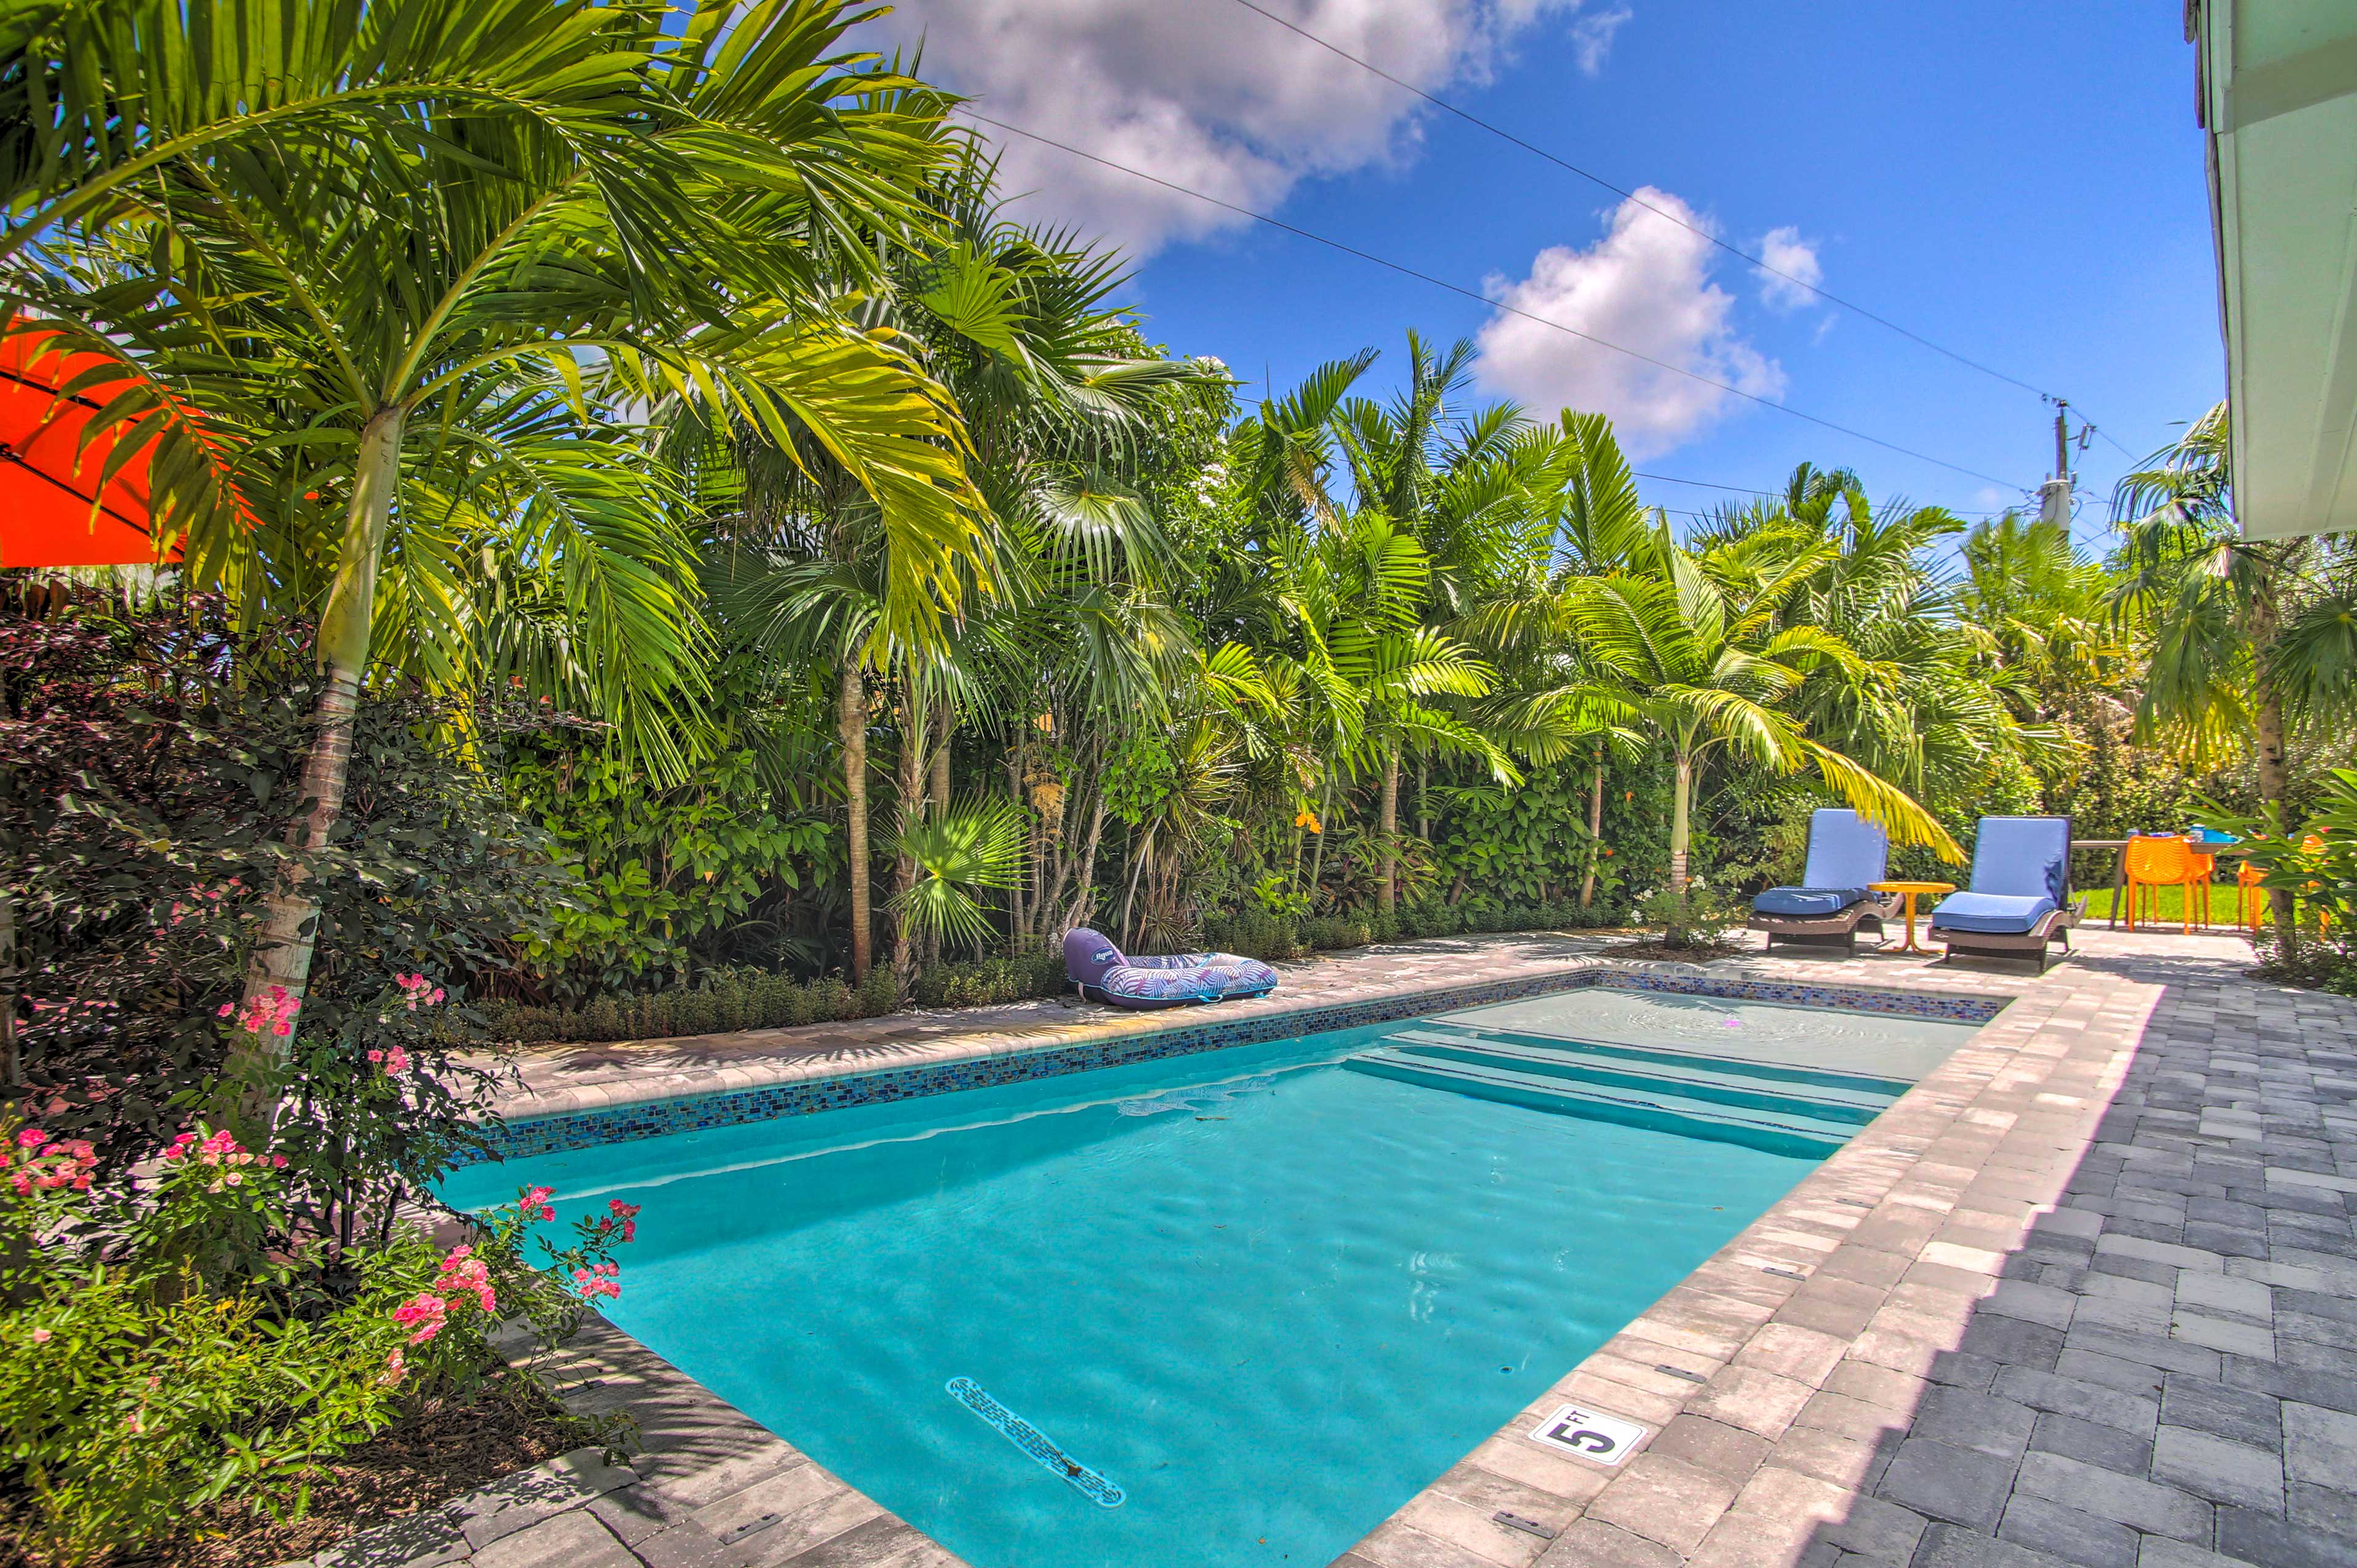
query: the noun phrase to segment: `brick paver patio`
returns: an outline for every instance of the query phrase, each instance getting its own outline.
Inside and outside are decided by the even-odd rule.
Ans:
[[[1919,960],[1738,960],[1712,972],[2011,995],[2006,1012],[1690,1277],[1354,1548],[1337,1568],[2351,1568],[2357,1556],[2357,1002],[2252,983],[2239,941],[2093,932],[2077,960],[2033,979],[2021,966],[1934,970]],[[619,1335],[601,1326],[568,1363],[576,1400],[644,1413],[651,1441],[627,1468],[575,1455],[444,1510],[321,1554],[322,1565],[474,1563],[480,1568],[958,1568],[956,1559]],[[534,1054],[512,1111],[554,1110],[1051,1043],[1151,1024],[1052,1003],[990,1012]],[[1509,938],[1403,945],[1322,962],[1288,979],[1293,1005],[1577,961],[1594,941]],[[1643,1424],[1649,1435],[1621,1466],[1608,1468],[1534,1442],[1530,1431],[1566,1401]]]

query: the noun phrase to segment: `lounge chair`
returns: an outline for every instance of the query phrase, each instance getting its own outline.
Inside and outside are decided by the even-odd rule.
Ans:
[[[2069,817],[1985,817],[1979,822],[1969,889],[1944,897],[1931,917],[1930,936],[1947,944],[1943,963],[1957,956],[2034,959],[2042,972],[2047,962],[2049,943],[2059,940],[2068,952],[2068,930],[2084,916],[2085,897],[2073,902],[2068,886],[2072,826]]]
[[[1150,1009],[1268,994],[1278,983],[1276,972],[1258,961],[1232,954],[1213,952],[1132,958],[1121,952],[1109,940],[1094,930],[1081,928],[1067,934],[1063,946],[1069,980],[1083,998],[1131,1009]]]
[[[1900,895],[1874,893],[1869,885],[1887,877],[1888,837],[1883,828],[1846,809],[1819,809],[1813,813],[1803,886],[1771,888],[1755,897],[1748,929],[1767,932],[1770,949],[1780,940],[1810,945],[1836,945],[1854,952],[1858,926],[1871,919],[1879,935],[1886,921],[1898,918]]]

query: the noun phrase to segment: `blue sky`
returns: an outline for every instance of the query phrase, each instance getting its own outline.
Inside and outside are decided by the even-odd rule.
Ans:
[[[1738,486],[1774,485],[1801,459],[1856,467],[1873,492],[1979,512],[2010,504],[2051,467],[2051,412],[2036,395],[1969,370],[1846,311],[1800,296],[1681,229],[1416,101],[1228,0],[913,0],[887,27],[927,40],[926,69],[995,114],[1738,385],[1776,402],[2006,481],[1995,485],[1724,395],[1295,238],[1010,137],[1006,166],[1039,217],[1114,235],[1141,259],[1133,294],[1157,338],[1285,389],[1319,361],[1370,345],[1385,350],[1370,381],[1389,386],[1408,326],[1441,339],[1483,334],[1482,388],[1543,405],[1567,396],[1617,416],[1644,470]],[[2168,0],[2070,7],[1994,0],[1966,7],[1631,0],[1258,0],[1262,5],[1752,252],[1772,242],[1788,269],[2024,381],[2062,393],[2129,451],[2146,453],[2219,395],[2223,375],[2190,50]],[[2093,540],[2123,456],[2099,436],[2083,457],[2083,537]],[[1646,479],[1649,501],[1691,511],[1721,492]]]

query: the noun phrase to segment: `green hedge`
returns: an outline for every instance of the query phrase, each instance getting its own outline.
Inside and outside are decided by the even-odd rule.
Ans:
[[[695,987],[602,998],[579,1009],[512,1005],[489,1009],[495,1036],[522,1043],[587,1043],[662,1038],[861,1018],[891,1013],[897,1005],[889,966],[878,964],[857,990],[834,976],[807,983],[758,971],[716,971]],[[1391,916],[1349,915],[1280,920],[1260,914],[1205,918],[1204,946],[1277,962],[1389,940],[1454,934],[1591,928],[1619,923],[1621,912],[1566,903],[1528,907],[1446,906],[1400,909]],[[1058,995],[1067,988],[1060,946],[1051,943],[1028,952],[939,965],[918,975],[909,1000],[922,1008],[985,1006]]]
[[[893,1011],[892,982],[888,968],[878,966],[859,989],[834,976],[802,983],[787,975],[746,972],[719,972],[699,985],[640,994],[601,997],[581,1008],[512,1006],[489,1009],[490,1029],[497,1037],[522,1043],[579,1043],[659,1038],[860,1018]]]
[[[1402,908],[1389,917],[1369,914],[1313,917],[1298,920],[1280,919],[1260,913],[1205,918],[1205,945],[1271,961],[1297,959],[1317,950],[1340,950],[1375,942],[1448,935],[1600,928],[1623,923],[1626,912],[1601,905],[1584,909],[1566,901],[1534,906],[1500,906],[1474,903],[1458,906],[1435,903],[1419,908]]]
[[[1011,957],[994,957],[942,965],[920,973],[913,985],[912,999],[917,1005],[927,1007],[982,1006],[1057,995],[1066,988],[1064,962],[1060,944]]]

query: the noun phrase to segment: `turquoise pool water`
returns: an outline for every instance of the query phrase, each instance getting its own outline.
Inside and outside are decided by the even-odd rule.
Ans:
[[[1574,992],[1555,998],[929,1099],[611,1145],[459,1172],[447,1195],[461,1206],[497,1202],[528,1181],[555,1187],[561,1211],[622,1197],[645,1206],[611,1317],[660,1353],[979,1568],[1327,1563],[1729,1239],[1974,1026],[1831,1015],[1797,1009]],[[976,1412],[1004,1406],[1122,1497],[1111,1509],[1058,1476]],[[1859,1065],[1846,1071],[1807,1043],[1857,1027]]]

